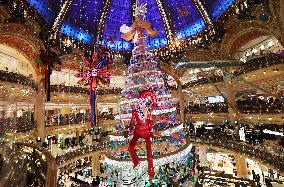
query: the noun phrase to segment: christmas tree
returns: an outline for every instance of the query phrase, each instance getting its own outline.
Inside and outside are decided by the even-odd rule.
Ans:
[[[154,168],[182,156],[184,151],[188,151],[188,149],[184,149],[177,154],[170,155],[173,152],[184,146],[185,140],[182,131],[182,126],[177,119],[176,106],[172,101],[172,97],[168,88],[167,76],[159,69],[158,58],[150,51],[146,44],[147,37],[155,36],[158,32],[151,29],[151,23],[145,21],[144,17],[146,9],[146,5],[135,7],[135,20],[131,27],[125,25],[121,26],[122,38],[129,41],[133,40],[134,46],[128,69],[128,74],[125,83],[125,88],[122,90],[120,104],[120,113],[119,118],[121,123],[118,131],[122,136],[127,131],[132,117],[133,111],[138,111],[139,116],[139,105],[143,102],[139,98],[140,93],[144,91],[148,91],[155,94],[157,107],[152,111],[151,109],[151,115],[154,122],[154,137],[151,141],[151,155],[149,158],[147,144],[148,139],[139,135],[140,140],[144,140],[146,144],[135,144],[139,158],[145,158],[147,155],[147,159],[137,163],[131,155],[131,149],[133,152],[133,145],[130,150],[130,144],[127,151],[125,147],[120,148],[120,145],[124,145],[124,140],[113,139],[113,143],[111,147],[113,151],[110,156],[106,157],[106,162],[109,168],[115,168],[122,172],[121,178],[125,182],[134,183],[141,187],[148,180],[145,174],[148,170],[149,179],[153,179],[153,169],[151,166],[152,155],[154,159],[153,162]],[[146,107],[150,107],[151,104],[146,101]],[[136,127],[135,127],[134,134],[131,141],[135,138]],[[124,163],[117,159],[127,160]],[[131,167],[141,163],[134,169]],[[127,158],[132,157],[131,161]]]
[[[154,131],[158,131],[162,132],[168,129],[173,128],[179,124],[177,117],[175,103],[172,102],[172,97],[168,88],[168,76],[160,70],[158,59],[149,49],[146,44],[147,37],[156,35],[158,31],[151,30],[151,24],[144,20],[146,8],[146,4],[141,6],[136,6],[135,11],[135,21],[131,27],[124,25],[121,27],[122,37],[127,40],[133,40],[134,46],[128,69],[128,75],[126,78],[125,87],[121,92],[122,97],[119,104],[120,108],[120,119],[124,128],[128,127],[131,117],[131,112],[137,105],[139,93],[145,90],[149,90],[155,93],[157,100],[157,108],[152,113],[154,124]]]

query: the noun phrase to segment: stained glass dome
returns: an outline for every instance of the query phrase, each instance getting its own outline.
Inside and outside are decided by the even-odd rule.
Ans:
[[[131,25],[133,21],[133,7],[136,1],[134,0],[70,0],[70,5],[63,17],[62,23],[59,29],[62,34],[87,44],[94,44],[100,37],[100,42],[104,43],[114,50],[131,50],[132,46],[130,42],[123,40],[120,36],[120,26],[123,24]],[[206,28],[206,21],[203,19],[202,12],[196,3],[201,1],[208,17],[213,21],[218,20],[222,15],[236,0],[151,0],[140,0],[140,3],[147,3],[147,7],[146,20],[152,23],[152,28],[160,31],[158,35],[148,40],[149,45],[153,50],[168,45],[169,41],[168,33],[172,33],[173,37],[176,37],[180,39],[186,39],[199,33]],[[52,25],[58,16],[65,1],[59,0],[27,0],[30,6],[34,7],[45,20]]]

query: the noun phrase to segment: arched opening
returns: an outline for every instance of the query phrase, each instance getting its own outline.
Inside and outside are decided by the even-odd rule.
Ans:
[[[234,51],[235,51],[234,56],[236,58],[241,59],[246,57],[250,57],[255,55],[259,55],[266,54],[272,52],[276,53],[281,50],[283,50],[283,47],[276,37],[268,35],[256,35],[252,37],[251,36],[249,41],[249,39],[245,40],[246,41],[238,44],[240,45],[236,45]]]
[[[30,77],[35,80],[36,76],[36,72],[30,61],[25,58],[22,54],[15,49],[2,44],[0,44],[0,68],[1,70],[5,70],[9,72],[12,72],[17,73],[23,75],[27,77]]]
[[[14,48],[1,44],[0,45],[0,114],[1,132],[22,132],[27,133],[34,129],[35,125],[34,108],[34,97],[36,93],[37,86],[35,80],[36,76],[36,72],[32,64],[24,55],[19,52]],[[7,136],[5,137],[8,139],[11,137]]]

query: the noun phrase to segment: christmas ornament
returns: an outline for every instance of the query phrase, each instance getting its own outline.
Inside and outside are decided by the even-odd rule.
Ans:
[[[91,126],[94,127],[96,121],[95,116],[96,118],[95,111],[96,89],[98,84],[100,83],[105,84],[109,84],[110,82],[110,74],[111,76],[110,67],[110,62],[111,60],[110,55],[108,51],[105,47],[101,45],[98,50],[98,52],[94,52],[91,59],[88,59],[88,58],[84,56],[82,57],[83,63],[85,65],[81,66],[81,65],[77,66],[77,70],[79,70],[79,73],[75,74],[75,77],[82,78],[79,82],[79,84],[83,84],[91,86],[90,87],[90,91],[91,119]]]
[[[46,97],[46,101],[50,101],[50,76],[52,73],[52,68],[56,70],[57,71],[61,71],[61,66],[62,64],[60,60],[58,55],[55,53],[51,51],[45,51],[41,50],[39,55],[35,60],[36,62],[40,64],[40,65],[45,67],[45,87]]]

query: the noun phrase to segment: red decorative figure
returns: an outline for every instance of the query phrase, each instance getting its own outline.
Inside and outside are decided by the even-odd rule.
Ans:
[[[129,126],[129,130],[132,131],[134,126],[134,122],[136,121],[137,123],[134,129],[133,137],[131,141],[130,142],[128,149],[133,161],[134,167],[132,168],[134,168],[139,164],[140,160],[140,159],[137,154],[135,148],[135,146],[139,138],[145,139],[146,144],[147,156],[148,168],[148,172],[150,179],[154,179],[154,173],[153,160],[151,146],[151,142],[150,137],[152,136],[153,122],[151,114],[152,110],[157,107],[156,102],[156,98],[155,94],[151,91],[146,90],[148,91],[142,91],[139,95],[139,100],[142,102],[139,102],[140,106],[138,106],[137,110],[133,110],[132,113],[132,118]],[[149,96],[150,96],[152,103],[152,107],[146,106],[148,105],[147,100],[148,95]]]

